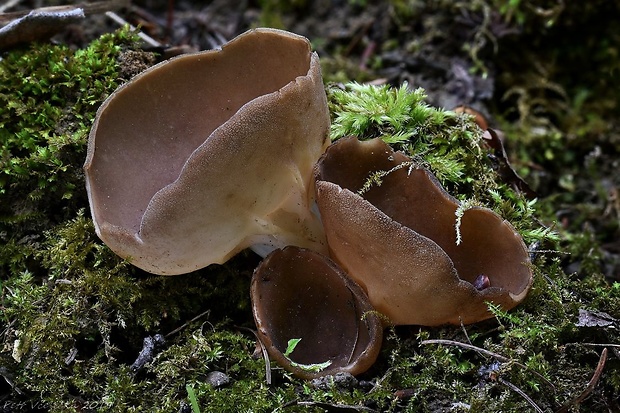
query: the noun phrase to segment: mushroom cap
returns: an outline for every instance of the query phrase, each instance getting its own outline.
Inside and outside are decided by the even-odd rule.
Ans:
[[[255,29],[242,34],[217,50],[176,57],[148,69],[114,92],[100,107],[90,134],[85,167],[87,191],[97,234],[115,252],[146,271],[158,274],[181,274],[215,263],[223,263],[243,248],[254,247],[264,253],[280,246],[291,244],[326,251],[324,233],[319,220],[309,209],[313,203],[312,168],[328,144],[329,116],[318,58],[305,37],[273,29]]]
[[[491,316],[486,302],[493,302],[507,311],[524,299],[533,282],[528,251],[521,237],[509,223],[489,209],[477,207],[466,210],[461,218],[460,231],[462,241],[457,245],[456,214],[459,202],[444,191],[434,176],[424,169],[404,167],[386,174],[379,186],[375,185],[361,196],[356,193],[362,188],[371,172],[387,171],[410,159],[402,153],[396,153],[380,139],[362,142],[354,138],[344,138],[330,147],[315,167],[317,201],[326,233],[331,257],[366,290],[373,306],[396,324],[440,325],[478,322]],[[479,290],[473,285],[479,276],[488,277],[491,286]]]
[[[382,342],[382,323],[362,289],[327,257],[310,250],[290,246],[276,250],[267,256],[255,271],[252,279],[251,292],[253,312],[259,335],[271,358],[287,370],[299,377],[307,379],[340,372],[348,372],[355,375],[365,371],[376,361]],[[297,365],[321,364],[328,361],[332,363],[321,371],[310,371]],[[289,358],[284,355],[290,339],[301,339]]]

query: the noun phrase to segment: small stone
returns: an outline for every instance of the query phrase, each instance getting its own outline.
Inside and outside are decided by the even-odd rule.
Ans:
[[[222,372],[218,371],[213,371],[208,374],[206,378],[206,382],[214,388],[218,388],[223,387],[229,384],[230,380],[229,376]]]
[[[192,413],[192,409],[190,405],[184,401],[181,401],[179,411],[178,409],[178,413]]]
[[[161,348],[165,342],[165,338],[160,334],[156,334],[153,336],[149,336],[143,339],[143,347],[137,358],[134,362],[129,368],[134,372],[136,372],[144,367],[148,363],[152,361]]]
[[[489,277],[484,274],[479,274],[478,276],[473,283],[474,287],[478,290],[481,291],[485,289],[490,287],[490,281]]]
[[[354,376],[349,373],[341,372],[334,375],[329,375],[317,378],[312,380],[311,383],[312,386],[320,390],[328,390],[334,388],[341,390],[345,390],[350,391],[358,385],[358,380]]]

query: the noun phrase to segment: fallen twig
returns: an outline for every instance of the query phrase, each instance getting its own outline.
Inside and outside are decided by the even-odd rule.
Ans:
[[[420,344],[437,344],[452,345],[475,351],[481,354],[486,355],[492,357],[501,362],[512,363],[529,371],[543,381],[552,389],[555,391],[555,386],[547,379],[539,373],[529,368],[525,365],[502,355],[473,345],[452,340],[438,339],[431,339],[427,340],[423,340]]]
[[[99,14],[107,11],[120,9],[129,6],[129,0],[110,0],[106,1],[105,1],[57,6],[45,7],[39,8],[32,10],[28,10],[12,12],[0,13],[0,24],[4,23],[26,16],[32,11],[43,12],[47,11],[51,12],[61,10],[77,9],[78,8],[82,9],[85,15]]]
[[[246,327],[237,326],[237,328],[242,330],[251,332],[255,337],[261,349],[262,355],[264,359],[265,363],[265,373],[266,377],[265,378],[268,385],[272,385],[271,366],[269,356],[267,350],[265,346],[258,335],[256,331]]]
[[[69,25],[79,22],[89,15],[121,8],[128,6],[128,0],[110,0],[91,3],[86,3],[78,5],[68,5],[38,8],[31,10],[4,13],[0,13],[0,24],[9,23],[0,28],[0,50],[6,50],[21,44],[25,44],[50,38],[63,30]]]
[[[202,313],[196,316],[179,327],[173,330],[165,335],[165,339],[177,333],[186,327],[190,324],[196,321],[202,317],[210,312],[210,310],[207,310]]]
[[[106,16],[114,21],[120,25],[128,25],[132,31],[136,31],[138,36],[146,43],[153,47],[161,47],[162,45],[161,43],[146,34],[141,31],[137,31],[137,30],[137,28],[129,23],[124,19],[114,12],[110,11],[106,11]]]
[[[19,4],[21,0],[9,0],[4,3],[5,4],[0,5],[0,12],[4,12],[4,11],[13,7]]]
[[[597,347],[603,347],[608,348],[606,347],[616,348],[620,349],[620,344],[602,343],[574,343],[577,344],[586,346]]]
[[[585,400],[588,396],[594,389],[599,380],[604,368],[606,362],[607,356],[607,348],[604,348],[600,356],[599,361],[592,377],[581,394],[575,398],[570,402],[564,405],[563,407],[556,411],[556,413],[564,413],[568,412],[571,407],[578,405]]]
[[[536,411],[540,413],[544,413],[544,412],[526,393],[518,387],[510,382],[498,376],[497,381],[502,384],[505,385],[517,393],[527,401]]]

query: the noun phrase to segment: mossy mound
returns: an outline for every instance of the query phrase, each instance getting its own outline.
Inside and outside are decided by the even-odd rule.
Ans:
[[[434,171],[447,189],[467,205],[485,205],[512,222],[532,249],[535,280],[529,299],[509,314],[495,309],[495,319],[464,328],[433,328],[401,327],[390,330],[377,364],[353,385],[341,387],[336,379],[320,386],[294,379],[274,365],[272,385],[266,383],[265,362],[256,356],[249,299],[249,278],[259,259],[250,253],[242,253],[225,265],[210,267],[184,276],[162,277],[146,274],[115,256],[96,236],[88,213],[82,171],[88,131],[98,105],[124,80],[122,53],[139,50],[132,32],[124,30],[97,40],[84,50],[74,51],[62,46],[34,45],[28,50],[12,51],[0,63],[0,148],[2,167],[0,171],[0,341],[0,407],[13,411],[243,411],[319,411],[341,409],[352,411],[467,411],[486,412],[532,410],[532,402],[549,412],[576,401],[593,375],[603,348],[608,348],[608,358],[594,388],[579,403],[584,411],[598,411],[618,405],[620,394],[619,342],[620,284],[604,280],[597,237],[558,226],[553,200],[530,201],[501,178],[481,141],[482,131],[466,116],[429,107],[423,91],[356,85],[328,89],[333,118],[333,139],[352,133],[363,139],[379,136]],[[164,336],[150,353],[137,362],[146,337]],[[228,386],[216,387],[207,380],[212,371],[224,372],[230,379]],[[570,263],[578,263],[578,271],[571,271]]]

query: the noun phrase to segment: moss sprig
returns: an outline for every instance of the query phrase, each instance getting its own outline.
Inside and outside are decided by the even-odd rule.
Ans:
[[[84,158],[88,132],[99,104],[118,86],[119,72],[118,58],[124,49],[136,44],[138,37],[126,27],[114,34],[105,35],[94,41],[86,49],[74,50],[62,45],[34,44],[29,48],[11,51],[0,60],[0,232],[9,230],[14,233],[19,227],[44,228],[47,221],[58,222],[72,215],[75,210],[85,204],[81,166]]]
[[[480,172],[472,175],[472,168],[478,172],[481,166],[479,162],[485,162],[478,144],[481,135],[474,124],[464,117],[452,112],[430,106],[425,102],[426,96],[424,89],[409,90],[406,83],[395,89],[387,85],[378,86],[350,83],[343,88],[332,87],[328,90],[333,118],[331,133],[332,141],[352,134],[362,140],[379,137],[387,143],[413,157],[416,162],[431,169],[443,184],[458,187],[467,186],[473,176],[481,176]]]
[[[544,227],[536,218],[536,200],[529,200],[501,180],[482,142],[482,132],[470,116],[432,107],[425,102],[426,95],[423,89],[410,90],[406,83],[395,89],[387,85],[378,86],[366,84],[350,83],[342,87],[330,87],[328,92],[333,118],[331,133],[332,141],[352,134],[362,140],[380,138],[397,150],[401,151],[410,156],[415,164],[427,168],[434,173],[446,190],[466,205],[478,205],[490,208],[512,223],[523,236],[528,244],[539,240],[554,246],[558,239],[554,231]],[[368,190],[370,186],[380,184],[381,178],[391,171],[380,171],[369,177],[363,190]],[[458,227],[458,215],[454,225]]]

